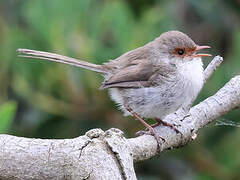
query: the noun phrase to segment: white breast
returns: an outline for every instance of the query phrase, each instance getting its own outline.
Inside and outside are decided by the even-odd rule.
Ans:
[[[201,89],[203,85],[203,64],[201,58],[195,58],[187,63],[183,64],[185,65],[180,70],[185,80],[186,96],[186,102],[185,104],[189,103],[193,99],[195,99]]]
[[[167,83],[157,87],[135,88],[123,89],[113,88],[109,89],[110,94],[112,99],[119,105],[120,109],[124,111],[125,115],[130,115],[123,106],[127,106],[129,107],[140,116],[148,118],[155,118],[153,117],[163,118],[170,113],[175,112],[178,108],[182,106],[187,105],[195,98],[201,89],[203,84],[203,70],[201,58],[197,58],[187,63],[184,63],[184,66],[179,66],[178,69],[179,76],[177,77],[175,82]]]

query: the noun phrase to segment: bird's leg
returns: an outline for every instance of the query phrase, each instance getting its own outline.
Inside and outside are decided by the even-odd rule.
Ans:
[[[181,134],[182,136],[182,134],[175,126],[175,125],[164,121],[158,118],[154,118],[157,122],[155,125],[154,123],[152,127],[159,126],[157,125],[161,124],[165,126],[167,126],[171,128],[177,133]]]
[[[130,113],[137,119],[150,131],[151,135],[153,135],[157,141],[158,143],[159,148],[161,144],[161,143],[160,139],[165,142],[165,139],[157,135],[154,129],[140,117],[136,114],[138,113],[135,113],[132,109],[125,107],[128,112]]]

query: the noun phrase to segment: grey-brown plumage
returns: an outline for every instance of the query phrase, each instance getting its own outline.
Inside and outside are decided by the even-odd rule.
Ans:
[[[197,95],[201,88],[203,83],[203,71],[201,57],[210,55],[206,54],[195,54],[199,49],[210,48],[207,46],[199,46],[195,44],[193,40],[183,33],[178,31],[170,31],[164,33],[153,41],[143,46],[124,54],[116,59],[108,61],[102,65],[98,65],[51,53],[44,52],[25,49],[19,49],[18,52],[22,54],[21,56],[54,61],[72,65],[92,70],[101,73],[105,79],[100,88],[101,89],[109,89],[111,97],[121,108],[125,113],[125,115],[131,115],[150,118],[157,118],[161,119],[188,103]],[[145,124],[143,125],[147,126],[151,131],[151,128]],[[139,120],[144,123],[142,119]]]

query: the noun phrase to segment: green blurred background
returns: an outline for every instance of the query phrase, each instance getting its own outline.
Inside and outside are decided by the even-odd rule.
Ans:
[[[83,134],[88,130],[94,128],[101,128],[105,130],[115,126],[125,132],[126,137],[133,137],[135,132],[143,128],[141,124],[130,117],[124,117],[107,95],[107,92],[98,90],[102,80],[101,76],[93,72],[65,65],[50,62],[27,59],[17,57],[16,48],[26,48],[54,52],[99,64],[119,56],[125,52],[143,45],[157,37],[164,31],[173,30],[179,30],[185,32],[199,44],[211,46],[210,54],[224,56],[224,62],[207,83],[197,99],[197,103],[213,94],[235,75],[240,73],[240,0],[185,0],[181,1],[153,0],[73,0],[69,1],[51,0],[0,0],[0,133],[6,133],[20,136],[40,138],[72,138]],[[240,179],[240,132],[239,128],[228,126],[218,126],[210,125],[201,131],[196,141],[181,148],[164,152],[161,156],[136,164],[136,172],[139,180],[156,180],[160,179],[177,180],[205,179],[236,180]],[[219,119],[235,122],[239,121],[240,111],[236,110]],[[205,66],[210,62],[211,58],[204,58]]]

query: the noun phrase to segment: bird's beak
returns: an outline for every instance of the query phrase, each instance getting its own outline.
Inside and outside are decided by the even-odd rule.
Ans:
[[[195,50],[196,52],[203,49],[212,48],[209,46],[199,46],[197,45]],[[209,56],[213,56],[210,54],[206,54],[201,53],[197,54],[194,54],[193,57],[200,57]]]

